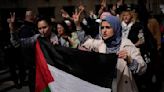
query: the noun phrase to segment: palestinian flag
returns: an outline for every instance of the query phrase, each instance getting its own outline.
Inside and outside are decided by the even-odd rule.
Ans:
[[[35,92],[111,92],[112,79],[115,77],[115,68],[117,60],[117,58],[116,54],[102,54],[93,52],[81,51],[77,49],[68,48],[59,46],[54,46],[49,43],[42,38],[38,38],[37,42],[36,43],[36,75],[35,88]]]

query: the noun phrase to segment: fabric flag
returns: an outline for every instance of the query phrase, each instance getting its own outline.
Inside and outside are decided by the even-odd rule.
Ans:
[[[111,92],[111,87],[113,78],[116,76],[116,72],[115,74],[116,69],[117,55],[113,53],[114,54],[102,54],[93,52],[83,51],[76,49],[58,46],[54,46],[49,43],[44,39],[39,37],[36,43],[36,48],[35,52],[36,56],[36,73],[35,88],[35,92]]]

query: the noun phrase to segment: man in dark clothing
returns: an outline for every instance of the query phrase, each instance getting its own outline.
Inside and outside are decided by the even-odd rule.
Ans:
[[[19,70],[18,77],[18,85],[21,87],[28,84],[30,89],[30,90],[34,89],[35,85],[34,87],[35,76],[34,78],[35,72],[35,68],[34,55],[34,51],[33,49],[35,48],[24,48],[18,47],[20,48],[16,48],[18,53],[17,58]],[[35,17],[33,12],[31,10],[27,10],[25,13],[25,18],[22,25],[17,29],[19,38],[26,38],[31,37],[36,34],[37,31],[35,26],[34,21]]]

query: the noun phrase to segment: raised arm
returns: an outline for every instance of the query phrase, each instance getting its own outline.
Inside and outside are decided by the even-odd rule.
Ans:
[[[85,6],[81,5],[77,8],[76,7],[74,14],[73,12],[72,18],[75,24],[76,24],[80,23],[80,19],[79,21],[81,13],[83,12],[85,8],[83,7]]]
[[[64,9],[60,9],[61,14],[63,18],[70,18],[70,16]]]
[[[30,47],[34,46],[35,43],[39,35],[39,34],[34,35],[33,37],[25,38],[19,38],[18,32],[22,30],[17,31],[19,30],[16,28],[15,27],[15,11],[14,13],[10,13],[10,18],[7,19],[8,25],[9,23],[10,37],[11,35],[10,40],[11,42],[14,47],[16,48],[21,46],[22,47]]]
[[[101,6],[98,12],[98,17],[100,17],[104,10],[105,8],[106,10],[106,0],[101,0],[100,3]]]

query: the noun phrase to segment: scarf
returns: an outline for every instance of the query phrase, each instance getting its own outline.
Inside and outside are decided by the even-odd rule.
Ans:
[[[133,24],[133,22],[132,22],[128,24],[127,25],[124,21],[121,23],[122,27],[122,37],[123,37],[127,38],[130,30]]]
[[[106,40],[103,41],[106,43],[107,49],[107,53],[117,53],[117,51],[119,51],[121,40],[121,35],[122,35],[121,31],[122,29],[120,19],[119,21],[118,17],[114,16],[107,16],[107,17],[103,19],[103,21],[107,21],[112,27],[114,32],[114,35]]]

